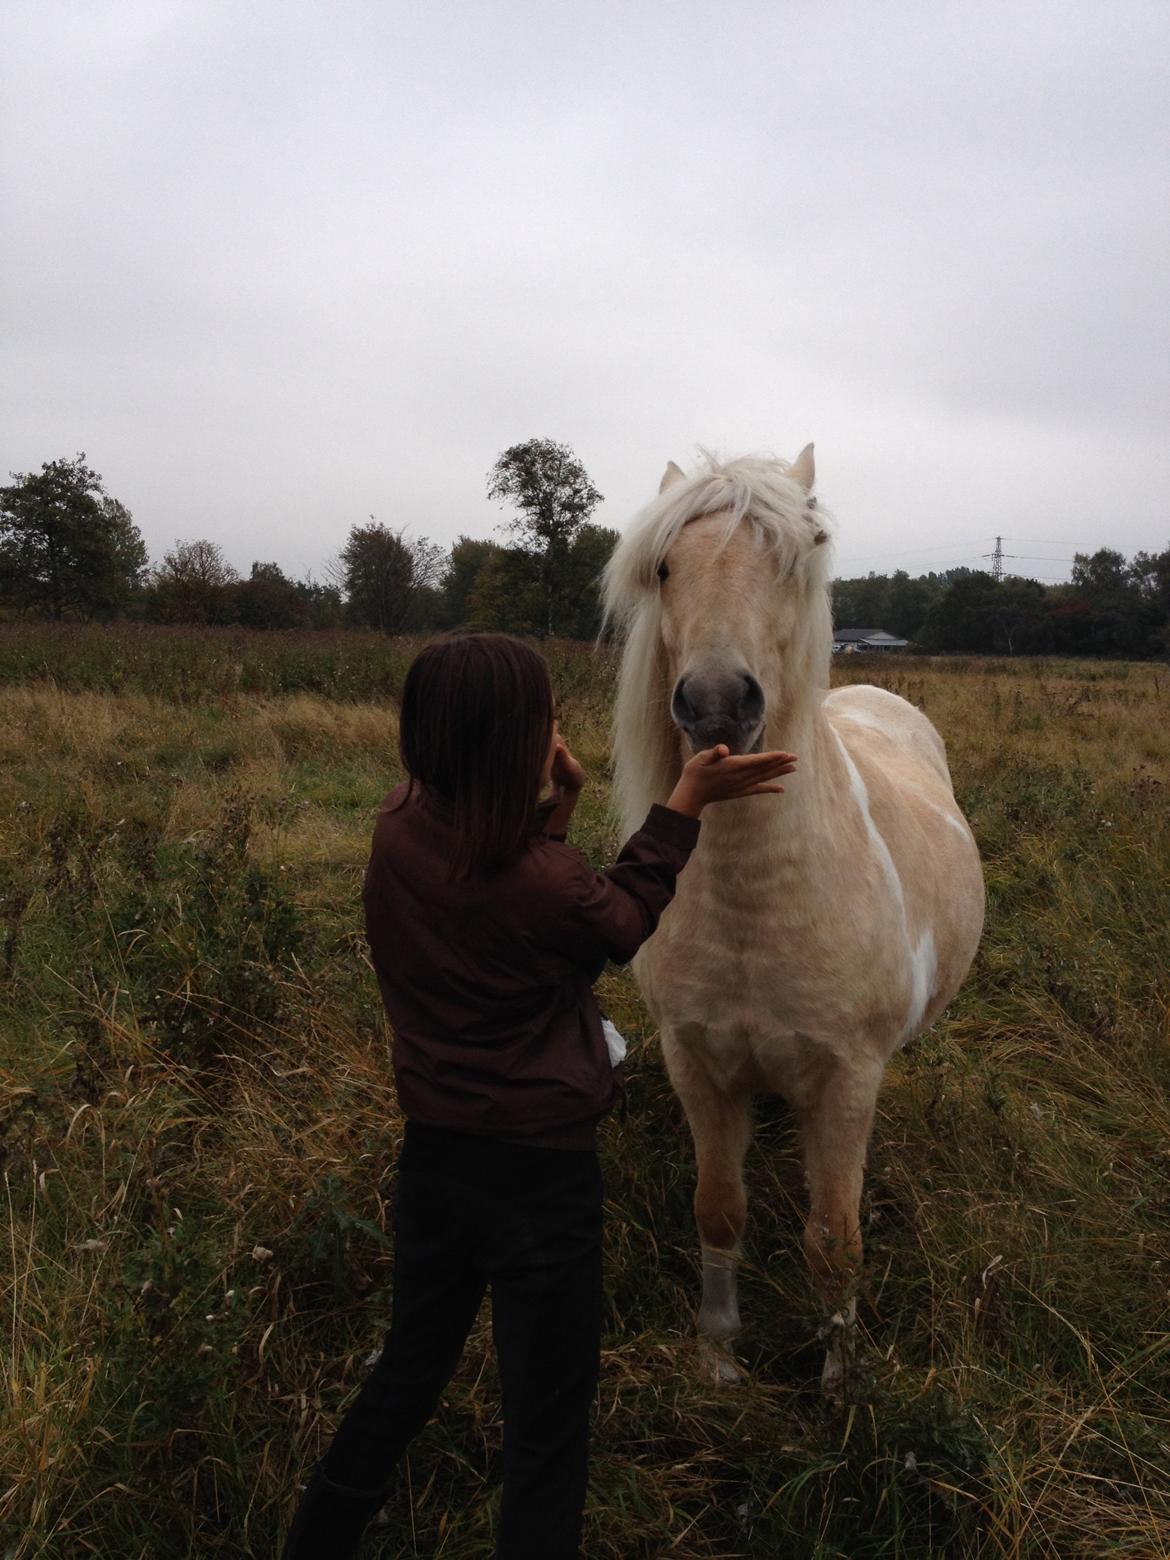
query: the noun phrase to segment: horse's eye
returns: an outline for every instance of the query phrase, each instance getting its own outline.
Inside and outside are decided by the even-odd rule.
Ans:
[[[665,563],[661,563],[657,570],[657,577],[662,583],[668,578],[669,570]]]

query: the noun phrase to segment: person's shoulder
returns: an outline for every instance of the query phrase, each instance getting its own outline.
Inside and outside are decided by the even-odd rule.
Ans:
[[[543,834],[532,840],[514,869],[518,887],[522,887],[536,910],[550,912],[577,902],[596,874],[582,851],[564,841]]]
[[[409,780],[403,780],[396,785],[383,799],[378,811],[380,816],[386,813],[398,811],[411,793],[411,788]]]
[[[413,792],[408,782],[404,781],[396,786],[384,796],[376,811],[373,830],[373,849],[376,855],[393,845],[397,845],[418,831],[419,815],[417,792]]]

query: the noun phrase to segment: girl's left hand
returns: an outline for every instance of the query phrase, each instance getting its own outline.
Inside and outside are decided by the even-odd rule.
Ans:
[[[586,782],[585,771],[573,755],[562,738],[557,735],[550,780],[565,791],[575,793],[580,791]]]

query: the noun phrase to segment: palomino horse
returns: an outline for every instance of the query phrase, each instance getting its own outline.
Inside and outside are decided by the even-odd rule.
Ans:
[[[625,827],[635,829],[652,801],[666,800],[688,751],[723,742],[734,752],[780,748],[796,753],[799,762],[782,795],[744,799],[705,810],[700,840],[657,931],[636,957],[636,977],[660,1030],[667,1069],[689,1119],[697,1160],[696,1216],[702,1251],[701,1339],[717,1376],[737,1373],[726,1349],[740,1328],[735,1274],[747,1209],[742,1170],[752,1131],[752,1095],[780,1094],[799,1121],[810,1202],[803,1242],[819,1297],[831,1321],[825,1387],[839,1384],[861,1250],[859,1207],[865,1155],[884,1067],[893,1052],[938,1018],[970,967],[982,929],[984,894],[978,850],[953,794],[943,743],[929,720],[911,704],[877,687],[860,685],[828,692],[831,640],[827,532],[811,494],[814,472],[811,444],[793,463],[750,458],[707,464],[689,477],[671,462],[659,492],[619,543],[605,574],[606,615],[626,630],[615,716],[616,784]]]

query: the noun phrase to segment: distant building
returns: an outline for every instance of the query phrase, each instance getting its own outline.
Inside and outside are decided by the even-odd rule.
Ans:
[[[909,641],[891,635],[883,630],[877,629],[839,629],[834,632],[833,641],[833,653],[855,653],[865,651],[887,651],[906,649]]]

